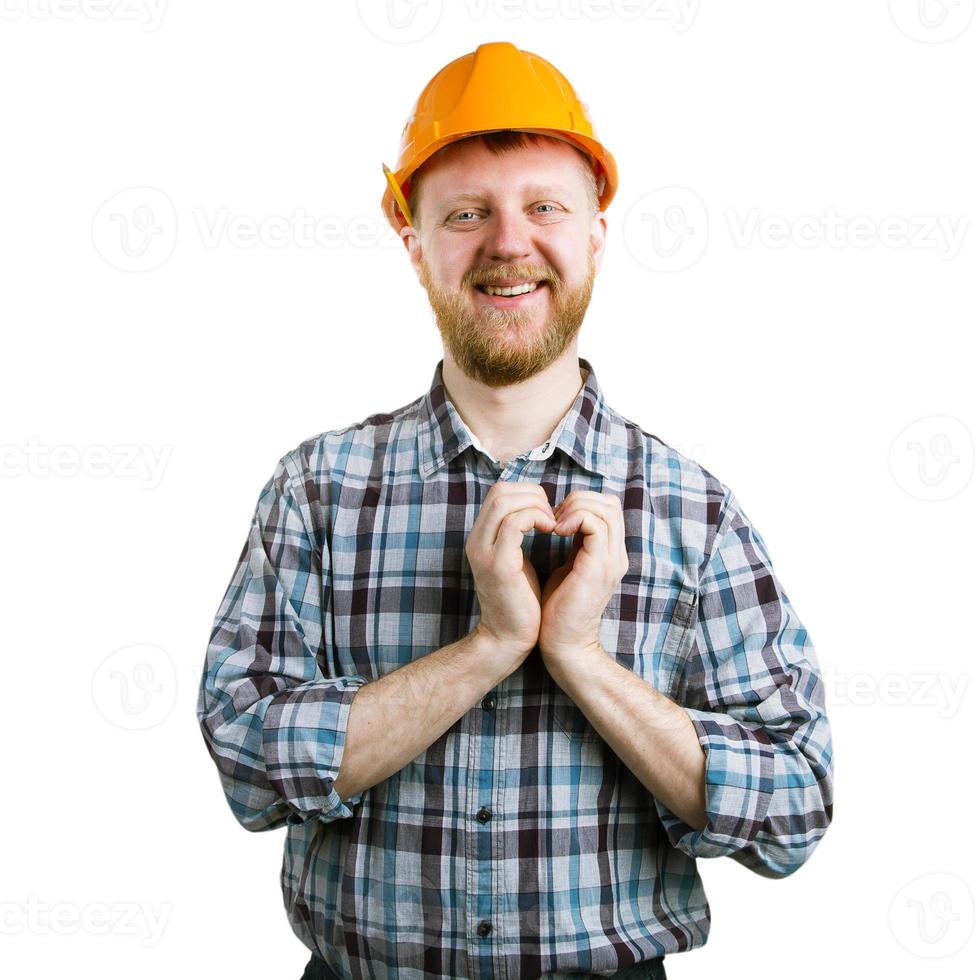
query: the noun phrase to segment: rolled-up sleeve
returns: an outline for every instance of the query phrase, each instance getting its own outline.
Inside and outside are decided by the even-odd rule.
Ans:
[[[326,822],[353,815],[352,807],[361,801],[362,792],[342,801],[334,788],[343,754],[351,700],[368,679],[360,675],[337,676],[329,643],[332,632],[323,625],[329,621],[329,549],[317,545],[303,491],[304,482],[298,462],[290,454],[282,458],[260,495],[245,544],[214,621],[198,696],[197,717],[209,752],[218,770],[225,796],[237,820],[249,831],[261,831],[313,819]]]
[[[824,690],[813,643],[774,573],[765,544],[729,491],[723,501],[718,530],[698,584],[698,612],[691,651],[686,661],[678,701],[691,718],[706,759],[705,791],[707,826],[695,831],[657,800],[658,813],[671,843],[693,858],[729,856],[764,877],[786,877],[805,862],[827,830],[832,818],[832,743]]]

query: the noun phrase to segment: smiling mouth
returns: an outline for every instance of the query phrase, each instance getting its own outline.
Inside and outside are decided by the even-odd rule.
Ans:
[[[536,282],[531,282],[515,286],[497,286],[486,284],[479,284],[474,287],[482,293],[495,299],[516,299],[533,294],[548,284],[544,279]]]

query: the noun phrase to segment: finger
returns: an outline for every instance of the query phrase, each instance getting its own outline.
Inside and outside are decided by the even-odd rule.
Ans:
[[[623,540],[617,541],[610,525],[602,513],[597,514],[583,506],[577,508],[568,516],[559,521],[551,533],[565,535],[574,534],[573,541],[568,557],[569,562],[574,563],[580,550],[584,550],[590,559],[604,566],[620,566],[625,548]]]
[[[608,552],[610,535],[609,526],[603,517],[581,506],[573,509],[568,515],[564,515],[554,527],[553,533],[560,533],[564,535],[581,532],[584,537],[583,545],[588,553],[597,557]]]
[[[505,492],[509,492],[512,488],[535,493],[550,505],[550,501],[544,487],[540,484],[529,481],[520,481],[516,482],[506,481],[498,481],[494,486]]]
[[[566,521],[581,509],[594,514],[596,518],[604,522],[607,528],[610,557],[614,553],[619,554],[621,550],[625,550],[625,528],[621,509],[618,505],[618,498],[613,499],[611,507],[608,494],[604,503],[600,503],[598,495],[589,498],[581,499],[579,503],[570,505],[569,509],[561,509],[556,515],[558,519],[555,528],[555,533],[560,533],[566,530]]]
[[[498,535],[501,522],[511,513],[525,508],[534,507],[542,508],[551,518],[550,504],[540,500],[540,495],[531,491],[498,491],[491,488],[470,533],[472,541],[471,547],[488,550],[494,546]],[[552,530],[550,525],[544,530]]]
[[[522,530],[526,531],[534,527],[549,532],[553,529],[555,522],[554,516],[549,506],[544,504],[533,495],[523,495],[512,499],[508,502],[514,506],[500,507],[490,513],[489,526],[494,527],[494,536],[491,542],[491,547],[495,546],[499,541],[504,522],[515,514],[526,511],[533,512],[537,519]]]
[[[515,483],[507,481],[499,481],[490,487],[484,499],[482,507],[487,508],[496,502],[499,506],[501,501],[505,501],[529,497],[551,509],[551,502],[543,486],[529,482]]]
[[[594,491],[577,489],[568,492],[561,502],[562,505],[576,504],[582,500],[593,499],[598,499],[603,496]]]
[[[603,508],[608,508],[614,510],[622,510],[622,505],[618,496],[611,492],[599,492],[587,490],[576,490],[569,493],[558,506],[586,501],[591,501]]]
[[[500,523],[497,537],[494,543],[494,549],[520,548],[525,534],[533,528],[546,532],[551,531],[554,525],[554,521],[550,513],[539,506],[535,506],[508,513]]]

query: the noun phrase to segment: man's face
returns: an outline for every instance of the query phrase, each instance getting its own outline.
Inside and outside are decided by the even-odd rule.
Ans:
[[[517,384],[539,373],[561,355],[577,335],[590,300],[594,277],[601,265],[606,226],[604,216],[591,214],[580,157],[570,145],[550,140],[539,146],[528,145],[497,156],[475,141],[452,147],[427,163],[418,206],[422,228],[402,230],[412,262],[429,297],[445,347],[467,376],[491,387]],[[480,288],[481,284],[537,283],[532,292],[510,297],[489,295]]]

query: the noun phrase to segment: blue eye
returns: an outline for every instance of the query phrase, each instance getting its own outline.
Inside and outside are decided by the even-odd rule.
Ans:
[[[449,220],[453,223],[468,223],[459,219],[467,215],[479,216],[477,212],[473,210],[463,210],[453,214]],[[547,213],[557,212],[559,208],[553,204],[546,203],[535,206],[535,210],[541,213],[539,209],[546,208],[551,209]]]

